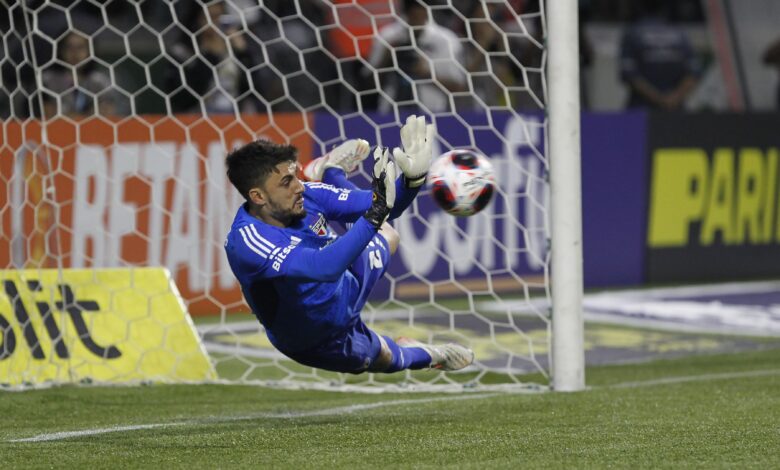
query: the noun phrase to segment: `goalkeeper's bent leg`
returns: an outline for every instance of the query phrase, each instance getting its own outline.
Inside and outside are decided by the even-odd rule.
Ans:
[[[423,369],[431,367],[432,361],[431,355],[423,349],[418,347],[402,347],[390,338],[386,336],[379,336],[382,346],[378,356],[373,362],[369,370],[373,372],[377,372],[392,373],[407,369],[416,370]]]
[[[400,236],[396,230],[388,223],[384,222],[380,229],[378,233],[386,240],[390,254],[394,254],[397,250],[398,246],[400,242]]]

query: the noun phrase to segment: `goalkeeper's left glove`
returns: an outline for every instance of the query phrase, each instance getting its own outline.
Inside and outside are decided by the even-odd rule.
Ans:
[[[424,183],[432,161],[432,146],[435,130],[433,124],[426,125],[424,116],[411,115],[407,119],[406,124],[402,127],[400,132],[403,149],[397,147],[393,149],[393,155],[396,163],[403,173],[406,183],[408,187],[418,187]]]
[[[395,182],[396,174],[393,161],[389,157],[389,151],[381,147],[377,147],[374,153],[374,162],[372,174],[372,205],[364,215],[364,217],[375,229],[379,230],[382,225],[387,219],[392,208],[394,206],[396,194],[395,189]]]

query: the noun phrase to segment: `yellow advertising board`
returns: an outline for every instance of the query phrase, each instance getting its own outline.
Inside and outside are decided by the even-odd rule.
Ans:
[[[0,270],[0,385],[15,386],[30,384],[95,382],[122,383],[146,381],[187,382],[215,379],[216,375],[168,271],[163,268],[117,269],[66,269]]]

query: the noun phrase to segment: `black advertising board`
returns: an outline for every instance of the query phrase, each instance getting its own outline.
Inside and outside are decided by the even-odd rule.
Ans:
[[[648,115],[648,190],[647,230],[645,242],[646,281],[652,283],[726,280],[775,277],[780,276],[780,194],[778,190],[780,152],[780,114],[659,114]]]

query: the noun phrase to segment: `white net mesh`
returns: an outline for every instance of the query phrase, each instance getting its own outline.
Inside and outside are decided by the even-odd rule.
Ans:
[[[319,1],[219,1],[139,2],[127,1],[19,1],[0,14],[4,48],[0,51],[2,139],[0,150],[1,219],[0,259],[7,285],[14,269],[28,268],[24,279],[51,277],[50,303],[62,302],[64,273],[75,267],[88,270],[94,282],[104,266],[130,269],[129,288],[104,288],[107,304],[142,282],[134,273],[150,265],[169,269],[220,379],[292,386],[362,386],[377,388],[488,387],[492,384],[519,384],[534,372],[544,384],[548,371],[549,320],[546,128],[544,66],[545,19],[538,2],[514,0],[482,2],[459,0],[414,2],[385,0]],[[375,331],[391,336],[407,336],[433,343],[453,340],[476,350],[476,365],[460,373],[418,372],[348,376],[299,367],[274,350],[246,306],[224,256],[222,243],[241,199],[224,177],[225,150],[260,136],[296,144],[304,161],[349,138],[364,138],[374,145],[397,146],[399,126],[410,112],[423,113],[438,127],[435,154],[459,147],[477,148],[491,159],[500,189],[486,210],[472,218],[456,219],[436,208],[427,189],[394,225],[401,235],[401,247],[362,316]],[[44,362],[57,370],[74,368],[74,362],[57,362],[57,340],[82,333],[71,327],[45,330],[64,321],[65,309],[48,317],[34,309],[39,294],[11,295],[6,288],[7,302],[1,304],[0,383],[20,383],[19,372]],[[127,325],[158,320],[153,294],[134,298],[136,314],[118,318]],[[77,374],[64,372],[49,379],[56,381],[90,378],[90,367],[110,366],[111,358],[94,354],[80,363],[87,371]],[[38,332],[42,357],[23,356],[23,339],[30,329]],[[87,329],[98,328],[101,316],[83,311]],[[118,373],[97,377],[108,382],[139,378]],[[353,182],[366,188],[368,175],[361,169]],[[28,320],[17,315],[19,304],[27,305]],[[132,342],[128,332],[110,341]],[[164,336],[176,328],[165,324]]]

